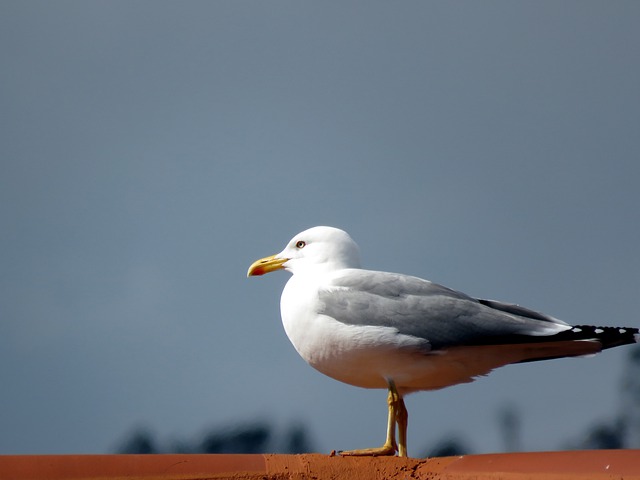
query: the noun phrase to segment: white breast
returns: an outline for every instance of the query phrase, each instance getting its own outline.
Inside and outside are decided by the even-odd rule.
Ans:
[[[413,357],[418,355],[419,340],[405,335],[398,335],[394,328],[351,325],[344,324],[326,315],[319,314],[321,306],[317,293],[323,278],[313,280],[302,275],[295,275],[288,281],[281,298],[281,313],[284,328],[290,340],[300,355],[312,366],[321,372],[339,381],[366,388],[387,388],[387,379],[393,378],[398,383],[405,374],[408,356]]]

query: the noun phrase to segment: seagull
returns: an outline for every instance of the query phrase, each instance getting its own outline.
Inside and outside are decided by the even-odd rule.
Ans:
[[[289,339],[302,358],[320,372],[339,381],[363,388],[388,390],[388,417],[386,441],[381,447],[342,451],[340,455],[392,455],[407,456],[407,436],[408,415],[403,398],[411,392],[438,389],[471,381],[497,368],[509,364],[566,357],[589,356],[605,349],[640,342],[639,329],[582,325],[572,326],[562,321],[515,304],[474,298],[436,283],[409,275],[361,269],[359,247],[344,230],[320,225],[295,235],[280,253],[257,260],[249,268],[247,276],[259,276],[273,271],[284,270],[292,274],[282,292],[280,308],[283,325]]]

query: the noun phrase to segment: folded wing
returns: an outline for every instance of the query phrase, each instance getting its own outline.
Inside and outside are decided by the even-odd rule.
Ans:
[[[510,361],[525,361],[595,353],[603,349],[636,341],[638,329],[621,329],[610,327],[572,326],[562,321],[517,305],[490,300],[475,299],[464,294],[426,280],[406,275],[355,269],[341,271],[334,279],[331,286],[320,292],[322,313],[348,325],[387,327],[395,329],[399,335],[407,335],[424,340],[425,352],[455,349],[461,347],[498,346],[506,352],[511,344],[514,349],[528,353],[515,357]],[[536,345],[536,348],[523,348],[526,344]]]

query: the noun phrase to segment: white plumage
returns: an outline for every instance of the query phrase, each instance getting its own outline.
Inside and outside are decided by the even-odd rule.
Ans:
[[[257,261],[249,268],[249,277],[284,268],[293,274],[285,286],[281,299],[281,316],[286,333],[299,354],[313,367],[332,378],[360,387],[389,389],[389,427],[385,445],[379,448],[342,452],[354,455],[406,454],[406,412],[402,396],[413,391],[436,389],[472,380],[506,364],[552,358],[593,354],[603,349],[638,341],[638,329],[583,326],[573,327],[555,318],[512,304],[475,298],[420,278],[398,274],[360,269],[359,247],[346,232],[332,227],[314,227],[295,236],[280,253]],[[398,427],[398,445],[395,436],[396,423]]]

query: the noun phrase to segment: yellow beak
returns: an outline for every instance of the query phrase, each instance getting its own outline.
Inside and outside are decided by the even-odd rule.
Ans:
[[[256,261],[250,266],[247,273],[247,277],[254,276],[258,276],[274,271],[284,269],[283,264],[290,260],[286,258],[276,258],[276,254],[268,257],[263,258]]]

